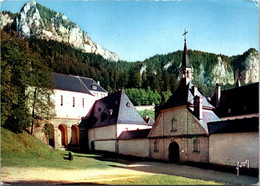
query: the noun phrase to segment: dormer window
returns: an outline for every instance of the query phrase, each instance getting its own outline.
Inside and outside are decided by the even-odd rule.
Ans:
[[[113,113],[113,109],[109,109],[109,113],[111,117]]]
[[[97,90],[97,85],[94,81],[90,86],[92,90]]]

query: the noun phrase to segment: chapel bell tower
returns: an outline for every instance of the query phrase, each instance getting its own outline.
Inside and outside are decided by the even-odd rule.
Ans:
[[[185,30],[187,29],[185,29],[183,36],[184,34],[184,49],[182,63],[180,70],[180,79],[181,81],[185,81],[186,83],[186,85],[190,82],[192,74],[191,73],[191,66],[189,62],[187,47],[186,42],[186,34],[189,32]]]

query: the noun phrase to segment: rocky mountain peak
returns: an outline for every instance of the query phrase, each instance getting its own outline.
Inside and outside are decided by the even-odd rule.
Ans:
[[[78,25],[72,22],[68,19],[66,15],[57,12],[43,6],[33,0],[29,2],[24,5],[16,18],[16,25],[17,31],[22,33],[24,36],[29,37],[33,35],[39,38],[49,40],[55,40],[55,41],[68,43],[76,48],[88,53],[93,53],[98,54],[111,61],[117,61],[121,58],[116,54],[105,49],[98,44],[92,41],[89,36],[88,33],[80,29]]]

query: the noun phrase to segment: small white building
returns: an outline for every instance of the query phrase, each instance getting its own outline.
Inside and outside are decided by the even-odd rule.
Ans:
[[[146,129],[150,129],[152,126],[144,121],[144,120],[138,112],[123,90],[120,91],[103,98],[96,101],[92,109],[87,116],[87,120],[86,124],[88,129],[88,145],[89,149],[103,151],[113,152],[120,153],[118,137],[125,131]]]

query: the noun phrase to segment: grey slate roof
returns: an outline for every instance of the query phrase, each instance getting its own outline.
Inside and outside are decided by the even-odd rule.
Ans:
[[[105,90],[92,79],[90,78],[83,77],[71,75],[62,74],[58,73],[52,73],[53,77],[54,85],[54,89],[64,90],[77,92],[86,93],[91,95],[93,94],[89,91],[92,90],[91,85],[94,84],[97,86],[97,90],[94,91],[104,92],[107,93],[107,91]]]
[[[113,124],[133,124],[148,125],[141,116],[135,108],[123,90],[120,91],[115,93],[96,101],[93,107],[90,112],[89,114],[88,112],[87,118],[89,125],[88,127],[92,128],[105,126]]]
[[[200,122],[201,125],[207,133],[209,132],[208,129],[208,125],[207,125],[209,122],[213,122],[220,121],[220,120],[216,114],[213,111],[209,110],[211,111],[207,110],[203,110],[202,113],[202,120]]]
[[[86,93],[92,95],[91,93],[86,87],[76,76],[68,75],[57,73],[52,73],[53,76],[54,86],[53,88],[55,89],[71,91],[83,93]]]
[[[199,120],[194,116],[199,123],[206,132],[209,133],[208,128],[208,123],[212,122],[216,122],[221,121],[217,115],[211,110],[202,110],[202,120]],[[189,111],[192,115],[193,113],[193,111],[189,109]]]
[[[120,140],[136,139],[142,139],[147,138],[148,135],[151,130],[152,129],[140,129],[142,130],[127,131],[123,131],[118,138]]]
[[[243,86],[221,91],[221,96],[219,106],[215,111],[218,116],[221,117],[235,116],[249,114],[259,113],[259,82]],[[215,95],[211,98],[211,102],[214,106],[216,103],[216,94],[213,94]],[[228,109],[232,110],[229,114]]]
[[[209,131],[210,134],[214,134],[229,133],[235,133],[254,132],[259,132],[259,117],[255,117],[251,118],[247,118],[232,120],[228,120],[216,122],[208,123]]]
[[[103,92],[107,93],[107,91],[97,84],[92,78],[80,77],[79,77],[82,81],[87,87],[90,91],[91,90],[96,91]],[[93,90],[91,86],[93,84],[97,86],[97,90]]]
[[[193,105],[194,101],[193,99],[194,97],[194,93],[192,89],[193,84],[192,84],[191,80],[186,86],[185,79],[182,79],[178,88],[164,105],[159,108],[161,109],[165,109],[172,108],[183,105]],[[201,97],[202,99],[202,104],[203,108],[214,109],[214,108],[201,93],[197,90],[197,95]]]

